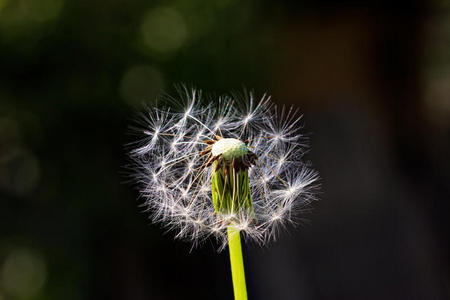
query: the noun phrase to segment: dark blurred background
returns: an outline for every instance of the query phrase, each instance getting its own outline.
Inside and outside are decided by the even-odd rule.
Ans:
[[[187,243],[173,240],[173,234],[151,224],[134,192],[122,174],[126,159],[123,145],[133,139],[127,129],[143,102],[151,103],[161,91],[173,92],[173,83],[186,82],[208,91],[222,92],[253,87],[258,95],[268,91],[277,103],[298,105],[304,114],[304,133],[310,133],[312,149],[306,157],[322,176],[321,200],[301,228],[282,234],[278,241],[264,248],[246,244],[245,253],[249,299],[450,299],[449,263],[450,133],[450,1],[295,1],[181,0],[159,1],[127,0],[0,0],[0,299],[233,299],[227,250],[217,254],[217,245],[209,241],[195,250]]]

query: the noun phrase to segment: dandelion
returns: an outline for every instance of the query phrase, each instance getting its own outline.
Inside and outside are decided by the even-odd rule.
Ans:
[[[214,236],[219,242],[221,248],[229,247],[235,299],[247,299],[240,237],[263,244],[275,239],[280,229],[289,224],[295,224],[300,213],[308,208],[310,203],[315,200],[314,191],[318,177],[317,173],[301,162],[305,151],[305,137],[300,131],[301,127],[298,109],[276,107],[266,95],[256,101],[253,94],[245,92],[241,95],[205,96],[198,90],[179,87],[179,100],[166,96],[167,107],[156,107],[143,112],[135,129],[144,137],[132,144],[130,155],[133,162],[134,175],[146,208],[150,211],[153,220],[176,232],[176,238],[191,240],[194,244]]]

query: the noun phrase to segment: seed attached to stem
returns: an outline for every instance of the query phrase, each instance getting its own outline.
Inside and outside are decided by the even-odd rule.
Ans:
[[[229,95],[205,98],[200,91],[182,86],[179,89],[180,103],[186,105],[182,111],[158,107],[144,113],[134,128],[143,135],[143,139],[134,143],[130,155],[132,162],[133,178],[138,184],[143,199],[155,222],[160,222],[170,229],[177,229],[176,238],[190,239],[195,243],[213,235],[221,243],[220,250],[228,246],[230,257],[235,300],[247,300],[241,242],[241,236],[264,244],[276,238],[280,228],[289,223],[296,223],[296,215],[306,210],[315,197],[317,173],[302,162],[305,140],[300,132],[301,127],[298,111],[292,108],[277,108],[266,95],[256,102],[252,93],[244,92],[241,96]],[[174,106],[174,98],[168,97],[166,101]],[[200,103],[210,103],[206,107]]]

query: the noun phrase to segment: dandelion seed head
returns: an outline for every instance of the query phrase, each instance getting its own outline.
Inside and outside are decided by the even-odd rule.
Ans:
[[[276,238],[280,230],[288,224],[295,224],[296,217],[316,199],[315,194],[318,178],[317,173],[302,162],[302,157],[305,150],[305,139],[301,131],[300,116],[295,108],[276,107],[265,94],[261,99],[256,100],[253,94],[246,92],[241,95],[224,95],[217,97],[208,96],[197,90],[180,87],[178,100],[172,97],[167,99],[167,107],[161,106],[150,108],[141,115],[135,128],[143,137],[131,145],[129,154],[133,164],[132,171],[145,205],[150,212],[153,221],[164,225],[167,229],[176,231],[175,238],[186,239],[197,243],[209,237],[215,237],[223,249],[227,242],[227,227],[232,226],[242,233],[244,238],[263,244]],[[211,182],[215,166],[220,165],[220,158],[230,163],[236,158],[242,159],[236,168],[248,169],[248,184],[252,208],[236,207],[229,211],[219,211],[214,207]],[[183,106],[179,111],[175,106]]]

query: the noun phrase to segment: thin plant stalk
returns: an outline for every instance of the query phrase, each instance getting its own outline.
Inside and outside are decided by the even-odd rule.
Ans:
[[[232,278],[234,293],[235,300],[247,300],[247,295],[245,275],[243,259],[241,243],[240,234],[238,230],[231,226],[227,227],[228,236],[228,240],[230,259]]]
[[[169,107],[155,107],[144,113],[134,127],[144,138],[131,144],[139,146],[129,152],[132,160],[133,175],[139,186],[147,208],[152,211],[153,220],[179,230],[177,237],[200,241],[213,235],[221,244],[223,250],[228,243],[235,300],[247,300],[247,295],[240,233],[245,234],[245,239],[252,239],[264,244],[275,237],[276,228],[294,221],[295,207],[305,210],[316,197],[313,192],[317,187],[318,174],[299,160],[303,156],[305,136],[299,132],[301,116],[295,108],[277,108],[266,95],[256,103],[252,93],[245,92],[241,95],[227,95],[202,98],[202,92],[179,85],[180,104],[185,104],[183,111],[173,110]],[[172,96],[164,97],[168,104],[174,104]],[[211,102],[206,106],[200,105]]]

